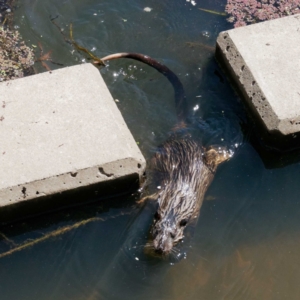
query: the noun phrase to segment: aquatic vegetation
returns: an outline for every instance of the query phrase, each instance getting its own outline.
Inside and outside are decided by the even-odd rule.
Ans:
[[[89,55],[89,57],[93,59],[93,62],[95,65],[102,66],[100,65],[105,66],[104,62],[99,58],[97,57],[93,54],[87,49],[81,46],[77,43],[75,41],[73,38],[73,27],[71,22],[70,27],[70,38],[71,42],[76,49],[80,51],[84,52]]]
[[[52,50],[51,50],[46,53],[44,53],[42,44],[39,41],[38,45],[40,50],[40,57],[39,57],[35,59],[35,62],[40,62],[44,68],[48,71],[51,71],[51,69],[47,63],[46,62],[48,61],[52,63],[53,64],[60,65],[58,66],[63,66],[63,64],[53,61],[51,57]]]
[[[226,5],[225,10],[230,16],[227,21],[234,23],[234,27],[238,27],[262,21],[274,19],[279,18],[285,16],[292,15],[300,12],[300,0],[228,0]]]
[[[90,57],[88,58],[93,60],[93,62],[92,63],[97,66],[105,66],[104,62],[99,58],[94,55],[94,54],[90,52],[94,50],[92,50],[90,51],[84,47],[80,45],[74,40],[73,35],[73,27],[72,23],[70,23],[69,28],[70,28],[69,35],[69,40],[64,34],[64,33],[63,29],[54,21],[58,18],[56,17],[50,19],[53,24],[58,28],[65,41],[70,44],[74,46],[73,47],[79,51],[84,52]]]
[[[22,77],[29,74],[33,73],[32,66],[34,63],[34,54],[33,49],[25,45],[24,40],[23,42],[18,31],[13,31],[9,29],[4,29],[4,27],[0,27],[0,81],[4,81],[8,80]]]
[[[33,49],[25,45],[25,43],[22,39],[18,31],[14,29],[13,24],[13,9],[15,5],[15,0],[4,0],[0,2],[0,82],[8,80],[22,77],[25,75],[33,74],[34,54]]]

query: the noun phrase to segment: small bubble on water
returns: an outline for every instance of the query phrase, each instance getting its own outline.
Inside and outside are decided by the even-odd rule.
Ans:
[[[93,52],[98,48],[95,47],[94,46],[91,50],[91,52]]]
[[[137,257],[135,257],[135,260],[139,261],[139,258]]]
[[[210,36],[210,32],[209,32],[205,30],[201,32],[202,36],[209,38]]]
[[[193,109],[195,111],[199,110],[199,105],[198,104],[194,106]]]
[[[95,16],[97,16],[97,13],[92,14]]]
[[[196,2],[192,0],[191,3],[194,7],[196,4]]]
[[[151,12],[152,10],[153,9],[149,7],[145,7],[143,10],[146,12]]]
[[[161,186],[157,186],[157,189],[161,189]]]

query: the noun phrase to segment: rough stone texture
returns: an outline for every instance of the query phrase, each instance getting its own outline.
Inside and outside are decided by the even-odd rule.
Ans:
[[[10,206],[17,203],[74,189],[135,174],[141,176],[145,168],[145,161],[125,123],[98,70],[90,64],[84,64],[54,71],[6,82],[0,84],[0,179],[0,207]]]
[[[269,132],[285,136],[300,132],[300,15],[292,16],[238,28],[220,33],[217,42],[216,58],[230,71],[231,75],[250,107],[254,110],[266,127]]]

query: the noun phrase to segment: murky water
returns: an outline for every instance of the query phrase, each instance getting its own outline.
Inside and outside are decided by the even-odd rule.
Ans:
[[[235,156],[219,168],[214,181],[208,191],[193,237],[184,242],[186,257],[177,262],[148,257],[143,251],[154,209],[150,203],[140,208],[135,205],[136,195],[121,197],[61,211],[1,228],[0,238],[0,286],[1,300],[52,299],[223,299],[237,300],[298,299],[300,292],[300,260],[298,252],[300,245],[300,205],[298,197],[299,192],[300,166],[298,162],[284,166],[280,158],[268,159],[268,165],[281,166],[276,168],[267,167],[242,131],[240,123],[250,129],[251,124],[245,122],[244,109],[215,62],[212,49],[219,32],[230,28],[225,17],[200,11],[198,7],[224,11],[225,0],[198,0],[196,5],[184,0],[147,1],[129,0],[99,1],[23,0],[15,14],[16,21],[24,38],[34,45],[42,44],[45,53],[52,49],[52,60],[67,66],[80,63],[85,57],[66,43],[57,29],[50,21],[50,17],[59,16],[56,20],[68,35],[69,22],[73,23],[75,40],[99,57],[115,52],[128,51],[145,53],[165,63],[180,77],[187,92],[193,127],[189,130],[206,144],[223,145],[235,150]],[[134,61],[112,61],[109,66],[101,72],[127,123],[146,158],[150,158],[156,146],[166,139],[170,130],[176,123],[172,88],[165,78],[150,68]],[[60,67],[48,61],[49,67],[55,69]],[[37,70],[43,70],[42,65],[36,65]],[[144,11],[146,7],[152,8],[150,12]]]

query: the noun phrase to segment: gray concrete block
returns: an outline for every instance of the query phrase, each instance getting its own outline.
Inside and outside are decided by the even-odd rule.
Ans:
[[[0,189],[0,208],[37,198],[52,195],[66,191],[136,174],[140,177],[145,168],[145,161],[122,117],[98,70],[90,64],[83,64],[77,66],[65,68],[0,84]]]
[[[238,28],[220,33],[217,42],[216,57],[218,61],[226,67],[237,86],[243,94],[245,100],[268,130],[269,133],[278,135],[287,136],[300,132],[300,15],[294,15],[283,18]]]

